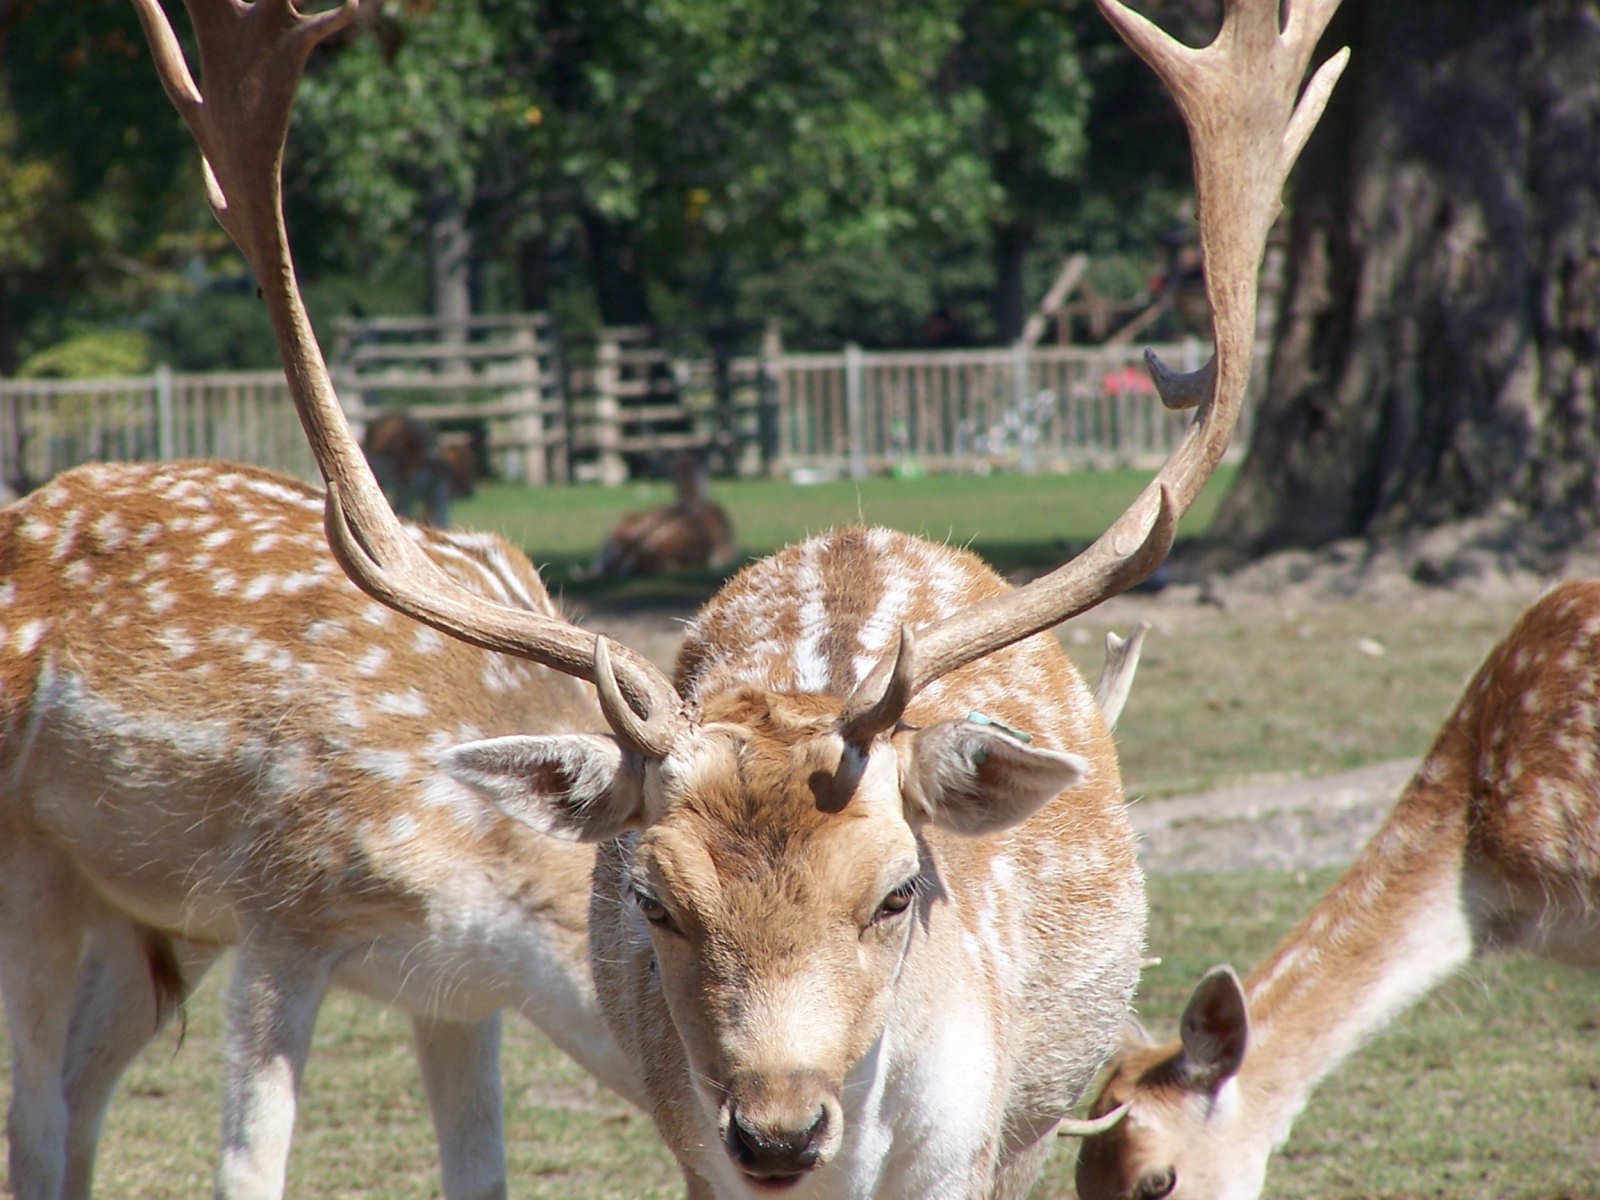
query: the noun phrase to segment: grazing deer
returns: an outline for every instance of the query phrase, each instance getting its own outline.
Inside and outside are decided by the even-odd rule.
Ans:
[[[397,513],[408,515],[420,505],[419,519],[437,528],[449,527],[451,500],[474,495],[477,465],[474,447],[460,436],[444,437],[421,421],[402,413],[382,413],[367,425],[361,446],[375,476]]]
[[[706,463],[692,454],[679,455],[675,465],[675,502],[656,508],[625,513],[610,532],[589,573],[619,579],[678,570],[723,567],[733,562],[736,552],[732,522],[723,507],[710,498]]]
[[[88,1195],[100,1122],[121,1072],[226,947],[237,949],[228,1003],[219,1196],[281,1195],[300,1072],[324,989],[338,983],[408,1012],[440,1147],[446,1197],[503,1196],[497,1010],[519,1009],[605,1082],[632,1097],[639,1093],[600,1016],[586,959],[590,848],[534,834],[443,772],[437,757],[448,745],[498,733],[589,729],[601,720],[593,691],[565,674],[463,645],[364,597],[332,559],[321,527],[322,495],[300,482],[252,468],[212,463],[92,465],[67,472],[0,514],[0,981],[13,1059],[9,1146],[11,1188],[26,1200]],[[497,537],[410,529],[403,535],[469,592],[524,611],[555,613],[531,564]]]
[[[1562,584],[1532,606],[1479,668],[1386,821],[1332,889],[1242,985],[1231,969],[1219,966],[1200,980],[1182,1016],[1180,1042],[1163,1046],[1132,1036],[1116,1059],[1093,1109],[1128,1112],[1119,1126],[1088,1140],[1079,1158],[1078,1189],[1084,1200],[1238,1200],[1260,1194],[1269,1158],[1318,1083],[1365,1039],[1471,957],[1486,951],[1520,948],[1581,965],[1600,966],[1600,598],[1600,580]]]
[[[1113,747],[1094,701],[1053,638],[1034,636],[1145,578],[1167,555],[1177,522],[1226,450],[1247,381],[1255,323],[1256,272],[1286,174],[1325,102],[1345,55],[1321,67],[1296,103],[1307,64],[1335,0],[1294,3],[1280,24],[1280,0],[1230,0],[1217,42],[1192,51],[1112,0],[1101,9],[1174,92],[1191,132],[1216,347],[1209,365],[1186,376],[1150,360],[1161,395],[1198,415],[1158,477],[1087,551],[1038,580],[1013,590],[972,555],[879,529],[830,532],[745,568],[694,619],[671,682],[638,654],[554,618],[489,603],[446,578],[395,522],[349,434],[299,295],[281,216],[280,158],[294,93],[312,46],[350,22],[355,4],[303,17],[285,0],[188,0],[201,60],[202,93],[156,0],[135,0],[167,90],[202,149],[212,209],[252,263],[275,327],[292,394],[329,486],[324,523],[338,559],[373,596],[453,636],[543,663],[596,684],[611,735],[519,736],[462,743],[442,756],[448,771],[536,830],[600,843],[591,908],[591,954],[603,1008],[693,1197],[791,1193],[811,1197],[1021,1196],[1060,1128],[1084,1133],[1115,1120],[1075,1123],[1067,1115],[1112,1047],[1140,968],[1145,903]]]

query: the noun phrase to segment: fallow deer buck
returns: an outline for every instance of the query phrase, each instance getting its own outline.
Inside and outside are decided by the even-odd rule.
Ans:
[[[587,960],[587,908],[593,849],[533,834],[441,771],[435,759],[446,746],[496,733],[592,729],[601,718],[593,690],[567,675],[471,647],[404,619],[360,593],[332,558],[321,525],[322,495],[304,484],[249,467],[188,463],[79,467],[0,513],[0,978],[12,1054],[10,1187],[25,1200],[88,1195],[100,1122],[122,1071],[224,948],[238,951],[228,991],[220,1197],[281,1195],[300,1072],[324,989],[340,983],[408,1013],[440,1147],[446,1197],[504,1196],[497,1010],[518,1008],[602,1080],[636,1100],[640,1093],[599,1012]],[[470,593],[543,615],[555,612],[531,564],[498,537],[411,529],[404,535]]]
[[[1486,951],[1520,948],[1584,966],[1600,966],[1600,580],[1560,585],[1527,610],[1470,681],[1426,757],[1386,820],[1340,880],[1242,985],[1230,968],[1218,967],[1201,979],[1182,1016],[1180,1041],[1162,1046],[1132,1035],[1115,1060],[1092,1110],[1127,1112],[1118,1126],[1087,1140],[1080,1156],[1077,1187],[1083,1200],[1242,1200],[1260,1195],[1269,1159],[1318,1083],[1366,1038],[1467,960]]]
[[[492,605],[452,584],[397,527],[350,437],[298,293],[281,214],[281,155],[294,92],[312,45],[348,24],[355,5],[302,17],[284,0],[187,0],[202,63],[198,88],[156,0],[137,0],[166,88],[202,149],[213,210],[252,263],[274,324],[293,395],[329,485],[325,524],[338,558],[370,594],[450,634],[594,681],[613,735],[527,736],[464,743],[444,756],[452,773],[537,830],[601,843],[592,899],[591,954],[603,1007],[693,1196],[1020,1197],[1060,1128],[1094,1129],[1066,1118],[1113,1045],[1139,972],[1146,907],[1112,744],[1092,698],[1053,638],[1034,636],[1144,578],[1167,554],[1176,524],[1224,452],[1242,399],[1254,336],[1257,268],[1286,174],[1321,110],[1345,55],[1322,66],[1296,103],[1314,45],[1336,0],[1293,2],[1280,23],[1280,0],[1229,0],[1220,36],[1205,50],[1184,48],[1114,0],[1099,0],[1105,14],[1175,94],[1191,133],[1216,345],[1212,362],[1191,376],[1150,365],[1166,402],[1199,410],[1183,441],[1143,495],[1081,556],[1015,591],[971,555],[884,530],[848,529],[820,536],[748,567],[705,606],[686,634],[673,684],[637,654],[557,620]]]

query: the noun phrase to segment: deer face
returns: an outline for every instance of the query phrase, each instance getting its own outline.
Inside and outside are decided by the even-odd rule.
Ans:
[[[1261,1191],[1271,1143],[1251,1123],[1238,1078],[1248,1039],[1248,1019],[1244,995],[1237,978],[1229,968],[1216,968],[1199,983],[1184,1012],[1179,1046],[1155,1046],[1135,1030],[1127,1037],[1089,1111],[1096,1116],[1128,1103],[1127,1113],[1118,1125],[1084,1140],[1077,1167],[1076,1186],[1081,1200],[1253,1200]]]
[[[736,1166],[758,1187],[790,1184],[834,1156],[844,1136],[842,1091],[847,1074],[869,1053],[891,1016],[898,967],[944,892],[918,833],[929,822],[972,835],[992,832],[1024,818],[1083,775],[1084,763],[1074,756],[1028,746],[996,725],[957,720],[880,735],[864,746],[849,743],[840,735],[838,699],[750,692],[711,699],[691,737],[662,760],[641,761],[602,737],[502,739],[460,747],[447,763],[457,777],[484,790],[503,810],[549,832],[589,838],[639,831],[611,887],[647,936],[661,992],[707,1119]]]

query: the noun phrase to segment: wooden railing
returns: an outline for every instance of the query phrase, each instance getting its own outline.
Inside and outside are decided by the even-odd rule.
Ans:
[[[628,338],[601,338],[591,352],[560,357],[544,344],[497,349],[486,359],[463,343],[450,370],[441,369],[437,345],[424,354],[426,371],[399,369],[405,349],[365,358],[360,373],[341,368],[341,392],[357,422],[381,408],[403,408],[432,421],[485,421],[501,475],[525,482],[618,481],[681,449],[708,452],[717,474],[869,474],[886,471],[994,470],[1051,471],[1098,465],[1155,463],[1166,455],[1190,417],[1164,410],[1151,390],[1136,349],[1075,347],[881,352],[849,347],[837,354],[776,353],[717,361],[679,359]],[[279,371],[179,374],[162,369],[149,376],[89,381],[0,381],[0,481],[26,488],[77,462],[98,459],[224,457],[316,477]],[[1157,348],[1172,366],[1198,366],[1203,348],[1197,342]],[[1253,403],[1247,402],[1233,453],[1247,445]],[[1251,387],[1260,388],[1266,372],[1257,369]]]

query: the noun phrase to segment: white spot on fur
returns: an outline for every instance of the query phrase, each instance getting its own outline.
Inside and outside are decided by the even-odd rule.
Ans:
[[[376,645],[370,647],[357,661],[355,665],[355,672],[365,678],[374,678],[383,672],[390,662],[390,652],[383,646]]]
[[[106,511],[92,524],[91,529],[102,550],[109,552],[121,546],[127,537],[127,531],[122,523],[120,515],[114,511]]]
[[[165,647],[172,658],[179,659],[193,655],[197,649],[197,642],[184,628],[171,626],[160,630],[157,635],[158,641]]]
[[[415,762],[411,754],[404,751],[368,748],[357,752],[353,757],[358,768],[389,782],[398,784],[407,782],[414,773]]]
[[[8,607],[15,602],[18,592],[18,588],[15,580],[6,580],[0,583],[0,607]]]
[[[388,715],[419,718],[429,715],[430,708],[425,697],[417,689],[409,689],[403,692],[392,692],[379,695],[374,702],[374,708],[379,712]]]
[[[49,628],[50,622],[40,619],[31,619],[20,625],[13,636],[14,652],[23,655],[31,653],[37,646]]]
[[[260,600],[273,592],[278,583],[277,577],[270,574],[255,576],[246,586],[242,594],[242,599],[252,602]]]

